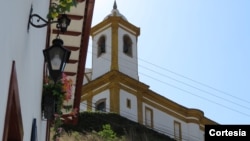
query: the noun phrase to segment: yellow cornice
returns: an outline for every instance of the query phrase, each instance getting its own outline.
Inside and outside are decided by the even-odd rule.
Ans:
[[[105,75],[93,81],[91,81],[88,83],[82,86],[82,95],[85,95],[83,94],[90,92],[88,91],[92,91],[97,88],[110,82],[108,79],[109,76],[107,75]]]
[[[151,91],[147,91],[146,93],[143,93],[143,102],[145,102],[151,105],[152,105],[158,109],[167,113],[179,119],[188,123],[195,123],[199,125],[201,130],[204,130],[204,126],[203,128],[202,125],[213,124],[218,124],[204,116],[204,114],[201,110],[195,109],[190,109],[180,105],[158,94]],[[157,102],[157,103],[154,102],[158,101]]]
[[[90,86],[92,87],[88,87],[93,90],[87,91],[83,91],[81,97],[81,101],[83,101],[87,99],[89,99],[89,97],[92,97],[97,94],[101,93],[101,92],[109,89],[110,87],[110,83],[107,83],[103,85],[99,85],[99,87],[97,87],[93,85]]]
[[[135,89],[142,91],[146,90],[150,87],[147,85],[146,85],[143,83],[128,76],[116,70],[112,71],[110,71],[94,80],[93,80],[86,84],[82,86],[82,93],[85,93],[91,90],[93,90],[92,86],[96,87],[100,86],[106,83],[109,83],[115,79],[119,79],[119,82],[123,83],[132,88]]]
[[[126,21],[120,17],[110,17],[108,18],[91,28],[91,30],[90,35],[93,36],[110,27],[114,24],[119,25],[119,27],[124,28],[122,29],[126,30],[132,34],[136,35],[134,36],[139,36],[140,34],[140,28],[137,27],[127,21]]]
[[[204,130],[204,125],[213,124],[217,124],[217,123],[205,117],[203,112],[200,110],[187,108],[172,101],[150,90],[148,85],[146,85],[118,71],[110,71],[104,75],[90,82],[82,87],[83,93],[81,94],[87,93],[87,92],[95,89],[100,86],[113,81],[120,85],[115,85],[121,89],[130,92],[130,93],[140,97],[140,101],[148,104],[162,111],[171,115],[176,118],[186,122],[187,123],[195,123],[199,125],[201,130]],[[105,89],[109,89],[106,86]]]
[[[205,117],[203,111],[197,109],[193,109],[187,108],[172,101],[150,90],[148,86],[144,84],[125,75],[122,76],[121,82],[132,88],[136,88],[137,90],[142,92],[142,96],[154,101],[157,101],[158,104],[159,102],[161,106],[170,108],[172,111],[176,111],[179,114],[187,118],[180,118],[182,117],[175,115],[177,114],[171,114],[175,117],[179,118],[188,123],[195,123],[204,125],[209,124],[217,124],[217,123]],[[128,88],[123,87],[123,89],[127,90],[131,92],[133,91],[129,90],[128,89]],[[160,106],[158,106],[154,105],[158,108],[160,108]]]
[[[111,43],[112,45],[111,48],[112,46],[111,55],[112,53],[111,58],[111,68],[109,69],[114,70],[119,70],[118,59],[118,24],[116,23],[112,23],[111,28],[112,26],[112,34],[111,36],[112,40],[111,38],[112,43]]]
[[[127,92],[136,96],[137,96],[138,91],[134,89],[130,88],[132,87],[127,87],[127,84],[125,87],[125,85],[120,83],[119,85],[120,89],[122,89]]]

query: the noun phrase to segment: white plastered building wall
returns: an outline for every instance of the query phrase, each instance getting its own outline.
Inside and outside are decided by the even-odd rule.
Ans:
[[[119,71],[137,80],[139,80],[138,73],[138,68],[137,51],[137,37],[133,34],[132,33],[134,32],[124,26],[120,25],[121,27],[118,28],[118,56]],[[131,47],[132,51],[132,55],[130,56],[126,55],[123,51],[123,36],[125,35],[129,36],[132,41],[132,45]],[[122,27],[124,28],[121,28]],[[127,30],[124,30],[125,29]]]
[[[37,139],[41,141],[45,140],[46,121],[42,121],[41,108],[42,82],[43,78],[43,67],[44,59],[42,51],[45,47],[46,39],[46,33],[47,29],[46,27],[38,29],[31,26],[29,30],[27,30],[31,6],[33,8],[33,12],[38,14],[45,18],[47,14],[47,10],[49,6],[49,0],[24,0],[18,1],[4,1],[2,8],[0,10],[1,23],[0,30],[0,39],[1,45],[0,58],[0,62],[2,66],[0,70],[0,85],[1,93],[0,104],[1,102],[0,111],[0,139],[2,139],[4,131],[6,109],[9,90],[10,82],[10,77],[13,60],[15,63],[17,77],[21,111],[23,130],[23,140],[26,141],[30,140],[32,124],[33,119],[36,118],[37,132]]]
[[[110,71],[111,63],[111,27],[110,27],[105,30],[97,34],[96,36],[92,37],[92,71],[92,80],[93,80],[102,75]],[[104,36],[106,39],[106,52],[101,54],[102,55],[98,56],[98,41],[101,36]]]
[[[162,111],[157,108],[154,107],[149,104],[145,103],[143,103],[143,124],[146,125],[145,121],[146,117],[145,110],[146,112],[146,108],[148,108],[152,110],[152,116],[153,127],[149,127],[159,132],[167,135],[171,137],[171,138],[175,138],[175,134],[174,131],[175,131],[174,127],[174,123],[176,122],[180,123],[180,128],[181,128],[180,132],[182,140],[193,141],[203,141],[205,137],[201,136],[204,134],[204,131],[202,131],[197,123],[188,123],[181,120],[173,116],[172,115]],[[158,103],[156,101],[152,101],[160,106],[163,106]],[[162,107],[169,110],[171,110],[166,107]],[[179,114],[177,110],[175,114]],[[180,116],[183,116],[184,118],[188,118],[182,115]]]
[[[119,94],[120,96],[120,115],[125,117],[133,121],[138,122],[138,115],[137,98],[135,95],[131,94],[126,91],[121,89]],[[130,107],[128,107],[127,102],[130,101]]]
[[[98,105],[96,105],[99,100],[105,100],[106,105],[105,110],[106,112],[110,112],[110,94],[109,90],[104,90],[106,91],[103,91],[99,94],[94,96],[92,100],[92,111],[95,111],[96,110],[96,106]]]

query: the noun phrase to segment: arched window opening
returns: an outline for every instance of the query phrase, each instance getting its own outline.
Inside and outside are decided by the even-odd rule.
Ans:
[[[106,112],[106,99],[102,99],[96,102],[95,110],[101,112]]]
[[[124,35],[123,38],[123,52],[129,56],[133,57],[132,56],[132,42],[131,38],[127,35]]]
[[[101,36],[98,41],[98,50],[97,48],[98,52],[97,53],[98,57],[103,53],[107,52],[106,51],[106,41],[105,36]]]

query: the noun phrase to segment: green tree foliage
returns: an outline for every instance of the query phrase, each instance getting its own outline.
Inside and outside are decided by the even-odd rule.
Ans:
[[[107,141],[112,141],[116,138],[116,134],[111,128],[110,124],[106,124],[102,126],[103,130],[98,132],[98,136],[99,135]]]

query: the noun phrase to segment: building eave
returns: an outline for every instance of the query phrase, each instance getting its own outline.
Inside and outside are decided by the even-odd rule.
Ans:
[[[88,93],[90,93],[94,95],[93,91],[96,91],[96,93],[100,93],[102,90],[106,90],[110,87],[112,82],[116,82],[120,84],[120,89],[123,89],[127,91],[130,91],[131,94],[138,95],[138,93],[141,93],[142,101],[149,104],[170,115],[187,123],[194,123],[199,125],[200,129],[204,131],[204,125],[211,124],[219,124],[204,116],[204,112],[198,109],[190,108],[188,108],[177,103],[153,91],[149,89],[149,86],[124,74],[118,71],[111,71],[97,78],[82,86],[82,95],[81,99],[83,102],[85,98],[88,97]]]
[[[108,17],[108,18],[104,20],[98,24],[91,28],[91,36],[93,36],[106,29],[107,28],[108,28],[115,24],[120,25],[120,27],[126,28],[130,29],[135,36],[139,36],[140,34],[140,28],[123,19],[122,17]]]
[[[66,75],[70,77],[73,81],[74,88],[73,92],[74,98],[72,101],[74,110],[76,108],[78,113],[79,111],[80,102],[81,94],[81,90],[83,82],[85,68],[88,46],[89,38],[92,20],[95,0],[78,0],[78,5],[72,9],[69,13],[66,13],[71,20],[71,24],[68,28],[67,32],[64,33],[59,35],[62,40],[64,40],[64,45],[67,49],[71,50],[71,55],[69,61],[66,65],[64,72]],[[58,31],[55,25],[51,24],[53,25],[48,26],[47,32],[47,36],[46,47],[47,48],[52,45],[51,44],[52,40],[56,38]],[[62,116],[65,118],[65,123],[71,123],[75,124],[77,121],[77,116],[76,118],[71,115],[66,113]],[[44,74],[46,77],[46,69],[43,70],[45,70]]]

